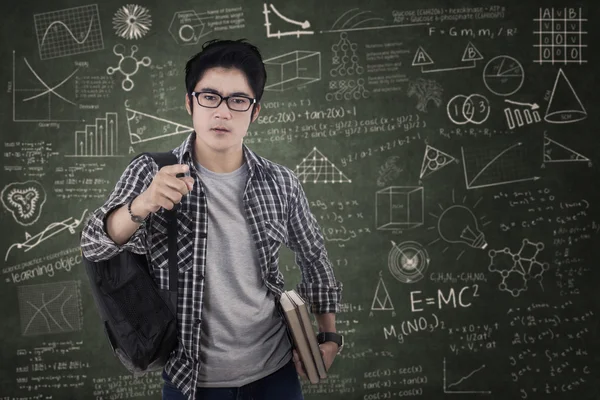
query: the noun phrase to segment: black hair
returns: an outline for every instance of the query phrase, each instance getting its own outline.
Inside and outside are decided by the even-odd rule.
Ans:
[[[188,60],[185,67],[185,83],[188,96],[193,92],[196,84],[201,80],[204,73],[207,69],[218,67],[227,68],[235,68],[240,70],[244,73],[258,103],[262,97],[267,76],[264,64],[260,53],[257,47],[245,41],[247,39],[229,40],[223,40],[215,39],[203,43],[201,51]]]

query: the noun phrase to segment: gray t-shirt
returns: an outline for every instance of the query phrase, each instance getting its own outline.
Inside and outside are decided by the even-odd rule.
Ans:
[[[256,248],[247,222],[243,202],[243,195],[248,175],[248,167],[246,163],[231,173],[216,173],[196,164],[205,189],[208,212],[207,252],[201,332],[201,358],[198,387],[237,387],[250,383],[274,372],[291,360],[291,344],[276,306],[275,299],[263,282]]]

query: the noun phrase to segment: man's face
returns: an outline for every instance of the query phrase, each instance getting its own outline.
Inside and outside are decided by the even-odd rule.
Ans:
[[[260,108],[259,103],[245,111],[231,111],[224,100],[217,108],[207,108],[199,105],[195,96],[186,96],[186,106],[188,113],[192,115],[194,129],[196,133],[196,138],[202,145],[207,146],[214,151],[221,152],[240,147],[244,136],[246,135],[249,124],[257,118]],[[194,92],[210,92],[204,98],[215,99],[211,94],[217,94],[224,97],[233,95],[254,98],[255,96],[248,83],[245,75],[241,70],[233,68],[229,69],[219,67],[206,70],[194,88]],[[254,107],[254,115],[251,114]]]

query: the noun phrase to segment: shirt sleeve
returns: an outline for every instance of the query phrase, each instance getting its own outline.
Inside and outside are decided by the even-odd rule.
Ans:
[[[99,261],[108,259],[125,250],[138,254],[145,254],[147,249],[146,242],[146,227],[143,223],[135,232],[127,242],[122,245],[117,245],[108,235],[106,229],[106,217],[114,210],[131,201],[149,186],[158,167],[149,156],[143,155],[133,160],[124,171],[105,203],[91,214],[84,226],[81,237],[81,249],[84,256],[92,261]]]
[[[339,311],[339,304],[341,300],[342,283],[336,280],[331,263],[329,259],[320,227],[316,219],[309,209],[308,201],[300,182],[296,179],[296,185],[295,196],[292,196],[288,224],[288,246],[295,254],[295,260],[301,271],[301,280],[296,289],[309,302],[312,313],[327,313]]]

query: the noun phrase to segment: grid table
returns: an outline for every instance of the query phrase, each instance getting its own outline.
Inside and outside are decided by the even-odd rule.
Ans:
[[[533,20],[539,23],[538,30],[534,31],[534,34],[538,35],[538,43],[533,45],[539,50],[538,59],[533,61],[540,64],[547,63],[562,63],[566,64],[571,63],[577,63],[581,64],[587,62],[582,51],[588,46],[582,42],[587,32],[583,30],[583,23],[588,21],[582,17],[582,12],[581,8],[566,7],[561,9],[555,8],[539,8],[539,17]]]

